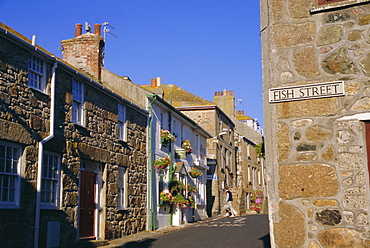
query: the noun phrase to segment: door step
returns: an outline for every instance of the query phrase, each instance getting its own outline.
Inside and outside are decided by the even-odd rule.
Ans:
[[[108,240],[81,240],[77,243],[77,247],[75,248],[90,248],[104,246],[110,245],[109,244]]]

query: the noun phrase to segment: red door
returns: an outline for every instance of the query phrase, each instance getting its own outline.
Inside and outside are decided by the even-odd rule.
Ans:
[[[94,239],[95,237],[94,233],[95,213],[95,191],[96,177],[95,173],[81,171],[81,175],[80,202],[80,219],[79,234],[80,238],[87,239]]]

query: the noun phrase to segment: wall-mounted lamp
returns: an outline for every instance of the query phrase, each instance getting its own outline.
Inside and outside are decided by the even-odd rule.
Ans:
[[[72,142],[72,147],[73,149],[77,149],[78,147],[79,142],[75,141]]]

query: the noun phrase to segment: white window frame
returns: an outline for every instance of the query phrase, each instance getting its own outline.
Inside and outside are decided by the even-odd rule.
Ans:
[[[58,209],[60,202],[61,180],[61,171],[60,164],[61,158],[59,154],[48,152],[44,152],[42,166],[42,170],[41,203],[41,207],[49,209]],[[50,202],[51,201],[45,202],[45,196],[46,190],[53,194],[54,199]],[[53,182],[53,188],[46,189],[45,187],[47,182]],[[47,156],[48,160],[45,160]],[[50,175],[51,172],[54,175]]]
[[[84,121],[83,118],[84,108],[83,110],[84,100],[84,84],[80,82],[73,78],[72,81],[72,99],[73,97],[72,106],[72,122],[76,124],[83,125]]]
[[[127,168],[125,167],[118,167],[117,180],[118,193],[117,198],[117,208],[122,210],[127,208]]]
[[[125,141],[127,141],[127,130],[126,113],[126,106],[121,104],[118,104],[118,139]]]
[[[30,54],[28,60],[28,86],[43,92],[45,91],[46,79],[46,63],[41,59],[40,58]]]
[[[5,208],[19,208],[20,199],[21,177],[21,157],[22,151],[20,146],[15,145],[3,142],[0,142],[0,146],[4,147],[4,154],[0,154],[0,197],[0,209]],[[13,192],[13,199],[11,200],[4,200],[4,191],[10,192],[10,190],[14,191]],[[14,170],[6,173],[5,168],[6,163],[10,163],[10,169]],[[5,180],[3,178],[13,179],[12,182],[8,181],[8,186],[6,189]],[[14,185],[9,186],[10,183]],[[13,157],[9,158],[9,155]],[[10,187],[11,189],[6,190]]]

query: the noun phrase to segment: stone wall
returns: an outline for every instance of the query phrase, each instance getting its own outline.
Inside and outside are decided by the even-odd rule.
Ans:
[[[80,173],[82,168],[100,170],[102,183],[101,196],[100,224],[98,228],[101,232],[101,239],[111,239],[146,230],[147,153],[146,146],[146,136],[147,118],[146,114],[127,105],[127,142],[121,141],[117,139],[118,102],[117,98],[93,86],[87,78],[59,61],[56,76],[55,137],[44,145],[45,151],[51,151],[61,155],[61,179],[62,185],[61,200],[59,209],[51,210],[41,210],[40,237],[39,247],[45,247],[46,241],[47,221],[57,221],[61,223],[61,247],[74,247],[78,238],[79,218],[78,214]],[[5,247],[33,247],[37,173],[38,149],[38,142],[50,134],[50,91],[51,69],[54,58],[43,57],[47,63],[47,85],[45,93],[27,87],[28,75],[28,59],[29,51],[22,46],[15,44],[0,36],[0,141],[16,144],[22,146],[21,175],[21,186],[20,205],[19,209],[0,209],[0,243]],[[85,84],[84,126],[72,124],[72,77]],[[119,167],[126,167],[128,175],[127,189],[128,199],[127,209],[117,210],[117,180]],[[73,148],[72,142],[77,142],[77,148]]]
[[[263,62],[263,78],[266,146],[266,164],[268,179],[269,207],[272,241],[273,247],[369,247],[369,232],[368,203],[369,181],[364,124],[358,114],[368,113],[370,109],[369,91],[369,56],[370,52],[369,31],[370,4],[352,4],[339,9],[330,9],[324,12],[310,12],[315,2],[310,0],[301,1],[281,0],[272,0],[267,7],[266,1],[261,1],[261,19]],[[276,103],[269,103],[268,90],[272,88],[322,83],[344,80],[345,96]]]

